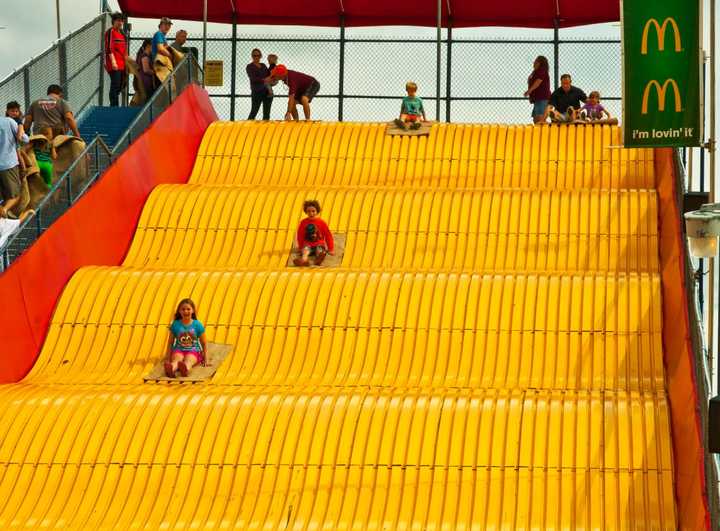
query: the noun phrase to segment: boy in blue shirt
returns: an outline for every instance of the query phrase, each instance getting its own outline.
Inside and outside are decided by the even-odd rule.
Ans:
[[[422,100],[416,96],[417,88],[417,84],[410,80],[406,85],[407,96],[403,98],[401,108],[400,118],[396,119],[395,123],[399,128],[407,130],[408,126],[412,129],[420,129],[422,121],[426,121],[425,113]]]
[[[162,17],[158,26],[159,30],[154,35],[152,40],[151,57],[153,63],[158,53],[172,59],[172,55],[168,48],[166,36],[172,25],[172,21],[166,17]]]

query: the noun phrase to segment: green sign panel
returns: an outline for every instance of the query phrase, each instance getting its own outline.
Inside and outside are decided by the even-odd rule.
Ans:
[[[701,0],[622,0],[623,59],[623,128],[624,146],[631,147],[699,146],[702,138],[701,71]]]

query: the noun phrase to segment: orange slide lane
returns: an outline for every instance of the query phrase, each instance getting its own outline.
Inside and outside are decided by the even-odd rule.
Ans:
[[[686,244],[681,228],[682,219],[678,203],[677,176],[672,149],[655,149],[655,170],[659,209],[658,224],[662,282],[663,316],[663,349],[671,417],[671,424],[675,470],[675,485],[680,529],[711,529],[711,524],[707,501],[707,492],[704,463],[705,453],[700,422],[698,394],[695,378],[695,357],[691,341],[686,289]]]
[[[191,86],[130,146],[97,183],[0,277],[0,290],[2,294],[4,325],[0,330],[0,338],[4,359],[0,367],[0,383],[17,382],[31,369],[40,351],[56,301],[72,275],[79,268],[88,265],[119,265],[130,246],[141,211],[151,190],[161,183],[187,183],[195,161],[196,155],[206,129],[217,117],[206,92],[198,86]]]

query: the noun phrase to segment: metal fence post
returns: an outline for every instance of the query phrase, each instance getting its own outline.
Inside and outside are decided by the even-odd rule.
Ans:
[[[436,65],[436,120],[440,122],[440,115],[441,105],[440,101],[441,95],[441,52],[442,30],[442,0],[437,0],[437,11],[436,46],[437,50]]]
[[[446,69],[446,122],[451,122],[451,103],[452,99],[451,94],[452,66],[452,17],[448,17],[447,34],[447,46]]]
[[[69,99],[71,96],[67,81],[68,79],[67,70],[67,53],[66,44],[65,40],[60,40],[58,44],[59,72],[59,84],[63,89],[65,98]]]
[[[342,122],[344,117],[344,81],[345,59],[345,48],[346,40],[345,33],[346,29],[345,24],[345,15],[342,11],[339,18],[340,22],[339,60],[339,79],[338,102],[338,121]]]
[[[104,78],[105,74],[104,65],[104,50],[101,50],[101,57],[99,63],[99,80],[98,103],[99,106],[103,106],[104,98]],[[100,41],[104,44],[104,37],[106,30],[106,24],[107,16],[103,15],[101,19],[101,32]],[[128,38],[128,51],[130,43]]]
[[[231,62],[231,84],[230,107],[230,120],[235,121],[236,105],[236,97],[237,53],[237,16],[236,12],[233,12],[232,32],[231,55],[232,53]]]
[[[560,79],[559,60],[560,56],[559,47],[560,41],[559,36],[559,32],[560,20],[556,17],[554,20],[554,35],[553,39],[554,57],[554,78],[553,82],[555,87],[559,86]]]
[[[30,88],[30,75],[29,68],[25,67],[23,70],[24,97],[25,101],[25,111],[28,111],[32,103],[31,99]]]

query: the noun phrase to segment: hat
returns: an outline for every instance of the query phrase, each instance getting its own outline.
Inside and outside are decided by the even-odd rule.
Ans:
[[[167,17],[162,17],[160,21],[160,24],[164,24],[163,23],[167,24],[172,25],[173,23],[171,19]]]
[[[286,75],[288,71],[285,65],[282,64],[278,64],[273,68],[272,72],[272,76],[275,77],[283,77]]]

